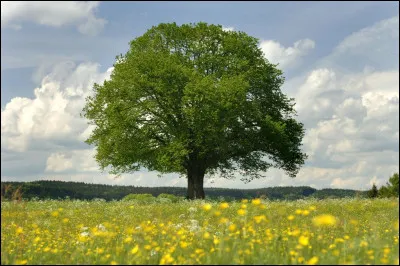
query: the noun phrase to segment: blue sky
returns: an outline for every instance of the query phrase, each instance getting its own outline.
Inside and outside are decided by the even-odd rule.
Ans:
[[[367,189],[374,182],[381,186],[394,171],[398,171],[399,69],[399,37],[398,2],[100,2],[1,2],[1,17],[1,113],[2,117],[1,170],[2,180],[21,180],[55,179],[114,184],[131,184],[145,186],[165,185],[187,186],[185,181],[172,174],[159,180],[156,173],[144,171],[124,175],[116,179],[106,173],[100,173],[93,158],[93,148],[82,142],[92,129],[79,116],[85,96],[89,95],[93,82],[101,82],[109,76],[116,55],[127,52],[129,41],[140,35],[153,26],[163,22],[189,23],[202,21],[221,25],[227,29],[243,31],[260,40],[260,47],[271,62],[279,63],[287,80],[281,90],[296,99],[299,118],[306,126],[304,149],[310,156],[303,168],[295,179],[291,179],[278,169],[268,170],[267,177],[244,185],[240,180],[207,179],[206,186],[251,188],[256,187],[292,185],[309,185],[317,188],[332,187]]]

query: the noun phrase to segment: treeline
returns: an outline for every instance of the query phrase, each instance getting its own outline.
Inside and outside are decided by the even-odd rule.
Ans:
[[[380,197],[378,198],[394,197],[398,197],[399,195],[399,175],[398,173],[394,173],[389,179],[389,181],[378,189],[375,183],[373,185],[371,189],[367,193],[367,194],[369,198],[375,198]]]
[[[149,187],[123,186],[99,184],[91,184],[80,182],[46,181],[35,181],[31,182],[1,182],[1,198],[6,200],[18,198],[30,200],[31,199],[78,199],[82,200],[103,199],[107,201],[116,200],[120,200],[129,194],[150,194],[156,197],[163,193],[170,194],[181,197],[185,197],[187,189],[183,187]],[[319,190],[306,186],[299,187],[274,187],[255,189],[239,189],[217,188],[205,188],[206,197],[210,199],[217,199],[223,197],[226,201],[248,198],[253,198],[260,197],[272,200],[294,200],[312,197],[319,199],[332,198],[357,197],[367,197],[367,191],[360,191],[345,189],[323,189]]]

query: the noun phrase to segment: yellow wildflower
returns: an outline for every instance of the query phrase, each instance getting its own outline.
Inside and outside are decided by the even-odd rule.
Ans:
[[[381,257],[380,262],[384,264],[388,264],[388,262],[389,262],[387,258],[382,258]]]
[[[394,222],[393,225],[394,230],[399,231],[399,220],[398,220]]]
[[[313,224],[316,226],[333,226],[337,224],[337,221],[335,217],[331,215],[327,214],[323,214],[323,215],[318,216],[313,219]]]
[[[100,254],[104,253],[104,248],[96,248],[95,252],[96,250],[96,253]]]
[[[309,244],[309,238],[305,236],[300,236],[299,239],[299,243],[304,246],[308,246]]]
[[[385,247],[383,251],[385,255],[388,255],[390,252],[391,251],[390,248],[386,247]]]
[[[254,199],[252,201],[253,206],[254,205],[260,205],[261,204],[261,200],[258,198]]]
[[[212,208],[212,205],[208,203],[206,204],[205,204],[202,206],[203,210],[208,211]]]
[[[261,215],[257,216],[254,216],[254,219],[256,223],[260,223],[262,221],[266,221],[267,220],[265,216],[266,215]]]
[[[228,219],[224,217],[222,217],[219,221],[220,224],[223,224],[229,222],[229,219]]]
[[[123,242],[126,243],[128,243],[132,242],[133,238],[132,237],[129,237],[125,238]]]
[[[230,224],[232,225],[229,225],[228,229],[230,232],[234,232],[236,229],[236,225],[234,224]]]
[[[139,248],[139,247],[137,244],[131,251],[132,254],[136,254],[138,252]]]
[[[180,243],[180,247],[184,249],[188,246],[188,243],[184,241],[181,241]]]
[[[240,216],[244,216],[246,214],[246,210],[242,209],[239,209],[237,212],[238,215]]]
[[[300,234],[300,230],[298,229],[293,230],[291,233],[290,231],[290,235],[288,232],[289,235],[296,236]]]
[[[24,260],[18,260],[16,261],[16,265],[26,265],[28,261],[26,259]]]
[[[195,252],[196,254],[200,254],[204,253],[204,250],[202,249],[196,249]]]
[[[161,259],[159,264],[162,265],[169,264],[173,262],[174,260],[174,258],[169,254],[165,254]]]
[[[221,203],[219,207],[222,209],[225,209],[229,207],[229,204],[226,202],[222,202],[224,203]]]
[[[290,221],[292,220],[296,217],[294,215],[290,215],[286,218]]]

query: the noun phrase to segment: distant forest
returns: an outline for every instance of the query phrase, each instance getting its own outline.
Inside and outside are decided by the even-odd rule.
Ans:
[[[181,187],[151,187],[123,186],[99,184],[92,184],[80,182],[46,181],[34,181],[32,182],[1,182],[1,198],[6,200],[18,198],[30,200],[31,199],[78,199],[82,200],[103,199],[107,201],[116,200],[120,200],[129,194],[151,194],[156,197],[160,194],[164,193],[171,194],[182,197],[186,197],[187,188]],[[324,189],[318,190],[314,188],[306,186],[295,187],[292,186],[288,187],[273,187],[254,189],[239,189],[217,188],[205,188],[206,198],[211,199],[217,199],[222,197],[227,201],[231,201],[246,198],[250,199],[252,198],[261,197],[273,200],[294,200],[308,198],[312,197],[318,199],[334,198],[357,197],[367,197],[367,191],[361,191],[345,189]]]

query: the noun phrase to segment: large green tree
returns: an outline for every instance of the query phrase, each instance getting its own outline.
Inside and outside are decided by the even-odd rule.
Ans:
[[[96,127],[86,142],[97,146],[96,159],[102,169],[111,167],[111,173],[135,172],[142,167],[162,173],[177,173],[188,178],[188,198],[204,198],[203,181],[206,174],[232,178],[238,169],[245,182],[261,177],[260,173],[272,166],[284,169],[289,176],[295,177],[306,156],[300,149],[304,131],[303,124],[296,121],[293,99],[286,97],[280,89],[284,81],[281,70],[267,60],[258,46],[258,40],[243,32],[223,31],[222,26],[203,23],[178,25],[173,23],[154,26],[144,34],[130,42],[130,50],[124,55],[118,56],[109,81],[94,85],[94,96],[88,97],[82,114]]]

